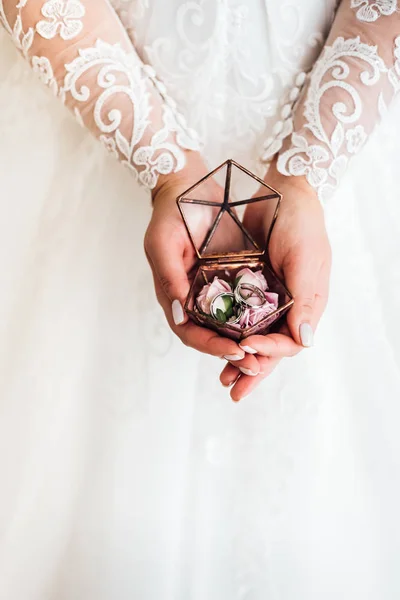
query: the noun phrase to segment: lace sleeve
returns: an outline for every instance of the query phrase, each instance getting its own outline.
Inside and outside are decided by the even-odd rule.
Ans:
[[[146,187],[154,189],[160,176],[181,170],[185,164],[185,150],[198,150],[197,134],[188,128],[182,116],[177,113],[175,103],[169,98],[163,85],[156,77],[153,69],[141,61],[111,5],[105,0],[0,0],[0,20],[11,36],[15,44],[40,78],[75,114],[78,120],[85,125],[104,143],[108,150],[132,170],[136,178]]]
[[[299,95],[299,86],[291,91],[291,99],[295,101],[292,114],[288,115],[278,139],[269,140],[263,159],[269,161],[278,151],[277,170],[284,175],[305,176],[310,185],[317,190],[320,200],[324,201],[332,195],[351,157],[361,148],[400,86],[400,15],[396,0],[342,0],[324,49],[304,83]]]

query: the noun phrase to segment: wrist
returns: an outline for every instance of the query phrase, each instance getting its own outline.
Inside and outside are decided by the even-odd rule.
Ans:
[[[199,152],[189,151],[185,151],[185,164],[183,168],[178,171],[165,175],[160,175],[156,187],[151,191],[153,208],[161,201],[163,201],[167,198],[174,199],[207,174],[207,169],[203,159]]]
[[[277,164],[278,155],[276,155],[271,162],[267,173],[265,177],[265,182],[273,187],[285,197],[284,191],[290,189],[297,190],[302,196],[306,196],[319,202],[317,192],[309,183],[304,175],[299,176],[285,175],[278,171]],[[290,194],[290,198],[292,198],[293,194]]]

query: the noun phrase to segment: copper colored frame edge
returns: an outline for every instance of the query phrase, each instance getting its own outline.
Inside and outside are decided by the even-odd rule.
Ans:
[[[180,204],[195,204],[211,206],[218,207],[224,207],[224,201],[216,202],[218,201],[210,201],[201,199],[193,198],[189,198],[185,196],[179,196],[178,200]],[[232,202],[227,203],[229,207],[233,207],[245,204],[255,203],[260,201],[271,200],[275,198],[279,198],[278,194],[274,193],[266,196],[254,197]]]
[[[190,315],[203,317],[206,321],[208,321],[214,326],[222,329],[223,330],[227,329],[234,332],[238,333],[243,339],[243,334],[246,334],[246,337],[250,337],[252,334],[252,330],[258,329],[263,320],[267,320],[274,316],[278,317],[283,313],[284,313],[294,304],[294,300],[292,299],[286,303],[272,312],[268,315],[262,320],[258,322],[250,328],[244,329],[237,328],[233,326],[228,323],[220,323],[215,319],[208,315],[204,315],[198,311],[192,310],[187,308],[185,302],[185,312]],[[276,319],[271,323],[271,327],[272,326],[277,319]]]
[[[211,241],[221,220],[223,215],[226,211],[222,205],[214,221],[212,226],[199,250],[199,254],[204,258],[204,256],[203,255]]]
[[[279,210],[279,207],[283,196],[280,192],[268,184],[259,177],[232,159],[230,159],[232,164],[257,181],[263,186],[268,188],[273,192],[277,194],[278,200],[268,233],[266,243],[266,250],[268,247],[273,228],[276,221]]]
[[[276,194],[281,200],[282,194],[277,190],[268,184],[259,177],[238,163],[233,159],[227,159],[211,171],[204,176],[198,181],[178,196],[177,201],[184,197],[189,193],[198,187],[204,181],[212,176],[219,171],[226,165],[234,165],[252,178],[259,182],[262,186],[266,187]]]
[[[225,166],[225,164],[230,171],[231,165],[234,165],[253,179],[259,182],[262,186],[266,187],[274,193],[278,199],[266,239],[265,249],[260,256],[264,254],[268,257],[268,248],[273,229],[278,215],[280,204],[283,196],[280,192],[265,182],[259,177],[232,159],[227,159],[189,188],[177,197],[176,201],[187,230],[191,241],[197,256],[200,260],[203,258],[196,246],[192,235],[190,231],[188,223],[180,206],[180,201],[184,199],[186,195],[196,188],[207,179],[211,177]],[[222,258],[227,255],[220,255],[216,254],[209,258]],[[225,193],[228,174],[228,169],[225,181]],[[257,254],[253,253],[253,257]]]
[[[211,177],[216,173],[222,169],[226,164],[227,166],[229,162],[232,162],[232,159],[228,159],[222,163],[204,176],[198,181],[178,196],[177,201],[178,202],[183,197],[195,189],[207,179]]]
[[[215,263],[215,265],[211,263],[203,263],[198,266],[192,282],[184,305],[184,309],[187,314],[191,314],[195,316],[202,314],[188,308],[189,301],[192,298],[195,284],[199,270],[205,266],[205,265],[210,267],[210,269],[215,268],[222,268],[223,263]],[[287,311],[294,303],[294,299],[292,295],[280,278],[276,274],[268,263],[267,266],[282,286],[290,300],[265,317],[267,319],[274,315],[279,315],[282,313]],[[230,331],[243,332],[246,330],[241,330],[227,324],[220,324],[214,319],[205,315],[201,315],[210,321],[213,325],[223,329],[227,327]],[[261,321],[247,330],[249,332],[262,322]],[[245,264],[253,261],[249,260],[243,261]],[[225,266],[231,266],[233,263],[229,263]],[[259,263],[263,261],[255,261]]]
[[[193,247],[196,253],[198,259],[201,260],[202,258],[197,247],[195,243],[189,227],[185,216],[182,210],[178,199],[177,202],[178,208],[185,225],[188,234]]]
[[[229,205],[228,204],[228,208],[224,210],[229,214],[238,227],[251,243],[257,251],[261,251],[261,249],[258,244],[253,237],[244,226],[239,219],[235,212],[230,209]]]
[[[228,260],[225,262],[214,261],[207,259],[202,259],[198,266],[196,270],[196,276],[200,268],[208,267],[211,269],[223,269],[226,267],[230,267],[234,264],[240,264],[241,261],[243,264],[247,264],[251,262],[264,262],[273,275],[279,282],[285,292],[291,300],[293,300],[293,296],[286,286],[284,282],[280,279],[273,269],[271,263],[265,263],[265,261],[253,254],[252,256],[246,256],[242,255],[241,260],[234,261]]]

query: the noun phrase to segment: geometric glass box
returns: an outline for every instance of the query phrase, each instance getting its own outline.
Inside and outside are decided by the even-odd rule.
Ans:
[[[191,285],[185,304],[185,310],[189,317],[198,324],[216,330],[223,336],[238,340],[256,334],[265,334],[287,311],[293,303],[293,298],[284,284],[273,271],[268,255],[268,244],[277,215],[282,197],[280,193],[267,184],[261,179],[230,158],[184,192],[176,200],[197,257],[194,267],[189,274]],[[278,294],[278,308],[251,327],[242,329],[228,323],[222,323],[198,310],[195,300],[203,286],[213,281],[215,276],[225,280],[235,281],[236,273],[245,267],[255,271],[261,269],[268,283],[269,291]],[[263,220],[257,223],[252,222],[251,231],[246,227],[248,219],[245,207],[255,203],[262,209]]]

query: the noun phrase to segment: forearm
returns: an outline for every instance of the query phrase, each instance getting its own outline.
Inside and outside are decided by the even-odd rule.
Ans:
[[[188,128],[184,120],[177,112],[175,104],[168,96],[162,83],[158,81],[152,68],[142,62],[110,4],[105,0],[4,0],[0,0],[0,20],[12,37],[15,44],[45,84],[49,86],[55,95],[71,109],[81,123],[88,127],[122,163],[129,167],[141,183],[153,190],[159,183],[159,178],[181,171],[185,167],[187,157],[199,148],[195,133]]]
[[[278,150],[277,170],[285,176],[305,177],[310,185],[317,191],[320,200],[324,201],[333,193],[350,159],[363,145],[399,89],[400,70],[399,65],[400,49],[397,45],[400,41],[400,14],[395,9],[396,2],[388,2],[386,8],[378,8],[376,4],[365,0],[343,0],[338,10],[326,44],[307,79],[293,109],[293,113],[286,120],[284,129],[287,137],[270,144],[270,153],[267,148],[264,158],[268,161]]]

